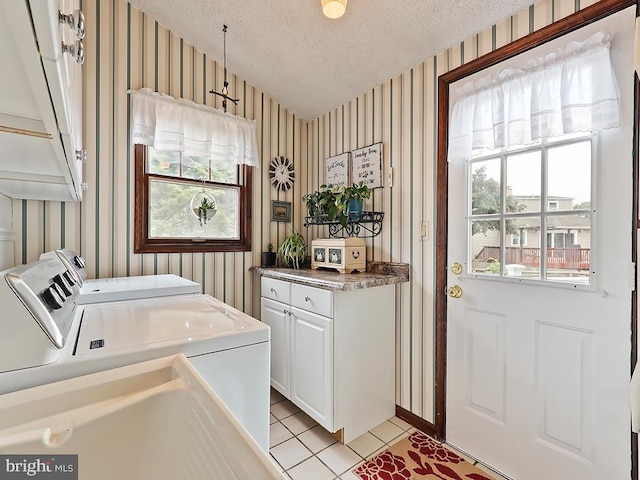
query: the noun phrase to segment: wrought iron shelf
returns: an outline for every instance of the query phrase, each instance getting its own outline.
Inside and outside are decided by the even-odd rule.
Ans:
[[[358,214],[351,214],[345,227],[336,219],[330,221],[327,215],[306,216],[304,226],[307,227],[314,225],[320,226],[325,225],[329,227],[329,233],[330,237],[339,238],[354,237],[367,238],[377,236],[381,231],[384,212],[366,212],[364,211]]]

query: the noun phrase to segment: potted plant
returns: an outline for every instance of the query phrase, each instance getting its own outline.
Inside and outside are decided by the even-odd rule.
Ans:
[[[271,267],[275,266],[276,262],[276,252],[273,251],[273,244],[269,242],[267,249],[269,251],[263,252],[262,253],[262,266],[265,267]]]
[[[278,255],[283,266],[290,268],[298,269],[303,262],[305,261],[307,248],[303,236],[294,230],[291,235],[285,238],[281,244],[278,251]]]
[[[325,215],[332,217],[331,220],[335,217],[336,211],[336,206],[335,202],[336,198],[336,191],[339,189],[330,184],[328,185],[322,184],[320,189],[304,195],[301,199],[306,203],[308,216],[315,217]]]
[[[349,186],[342,187],[336,195],[336,217],[342,226],[346,226],[349,220],[356,221],[360,219],[364,200],[370,198],[371,190],[361,181],[357,184],[353,184]]]
[[[193,209],[198,219],[200,226],[202,226],[216,214],[217,210],[217,206],[215,200],[206,196],[203,196],[201,202],[198,206]]]

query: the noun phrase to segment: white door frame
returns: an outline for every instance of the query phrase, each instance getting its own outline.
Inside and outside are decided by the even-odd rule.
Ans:
[[[482,70],[576,30],[588,24],[634,5],[638,6],[637,0],[602,0],[567,17],[446,73],[438,77],[438,125],[437,191],[436,248],[436,293],[435,297],[436,315],[436,335],[435,344],[436,370],[434,435],[441,440],[446,440],[446,363],[447,297],[445,291],[447,284],[448,204],[448,171],[447,154],[448,132],[449,88],[451,84]],[[633,153],[634,166],[633,217],[630,221],[633,227],[632,244],[632,262],[636,262],[637,246],[636,228],[640,227],[638,216],[638,145],[640,138],[640,128],[638,122],[639,83],[637,77],[634,98],[635,110],[633,131],[636,144]],[[636,362],[637,354],[637,293],[635,289],[632,293],[631,318],[632,339],[630,372]],[[637,435],[632,435],[632,479],[638,479]]]

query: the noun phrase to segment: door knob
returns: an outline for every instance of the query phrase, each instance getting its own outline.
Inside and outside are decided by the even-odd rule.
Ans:
[[[449,297],[455,298],[459,298],[462,296],[463,292],[461,287],[457,285],[453,285],[453,286],[447,288],[446,292]]]

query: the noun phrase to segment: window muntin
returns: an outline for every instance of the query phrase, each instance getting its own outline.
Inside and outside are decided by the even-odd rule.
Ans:
[[[164,252],[251,251],[251,168],[244,165],[212,161],[208,158],[185,156],[178,152],[159,152],[141,145],[135,145],[136,176],[135,237],[134,249],[136,253]],[[195,194],[204,190],[214,196],[218,207],[217,213],[201,226],[189,203]]]
[[[590,284],[592,275],[591,260],[592,236],[592,157],[594,137],[572,136],[565,138],[558,138],[509,152],[474,158],[469,163],[469,211],[468,220],[469,242],[469,272],[475,274],[581,284]]]

